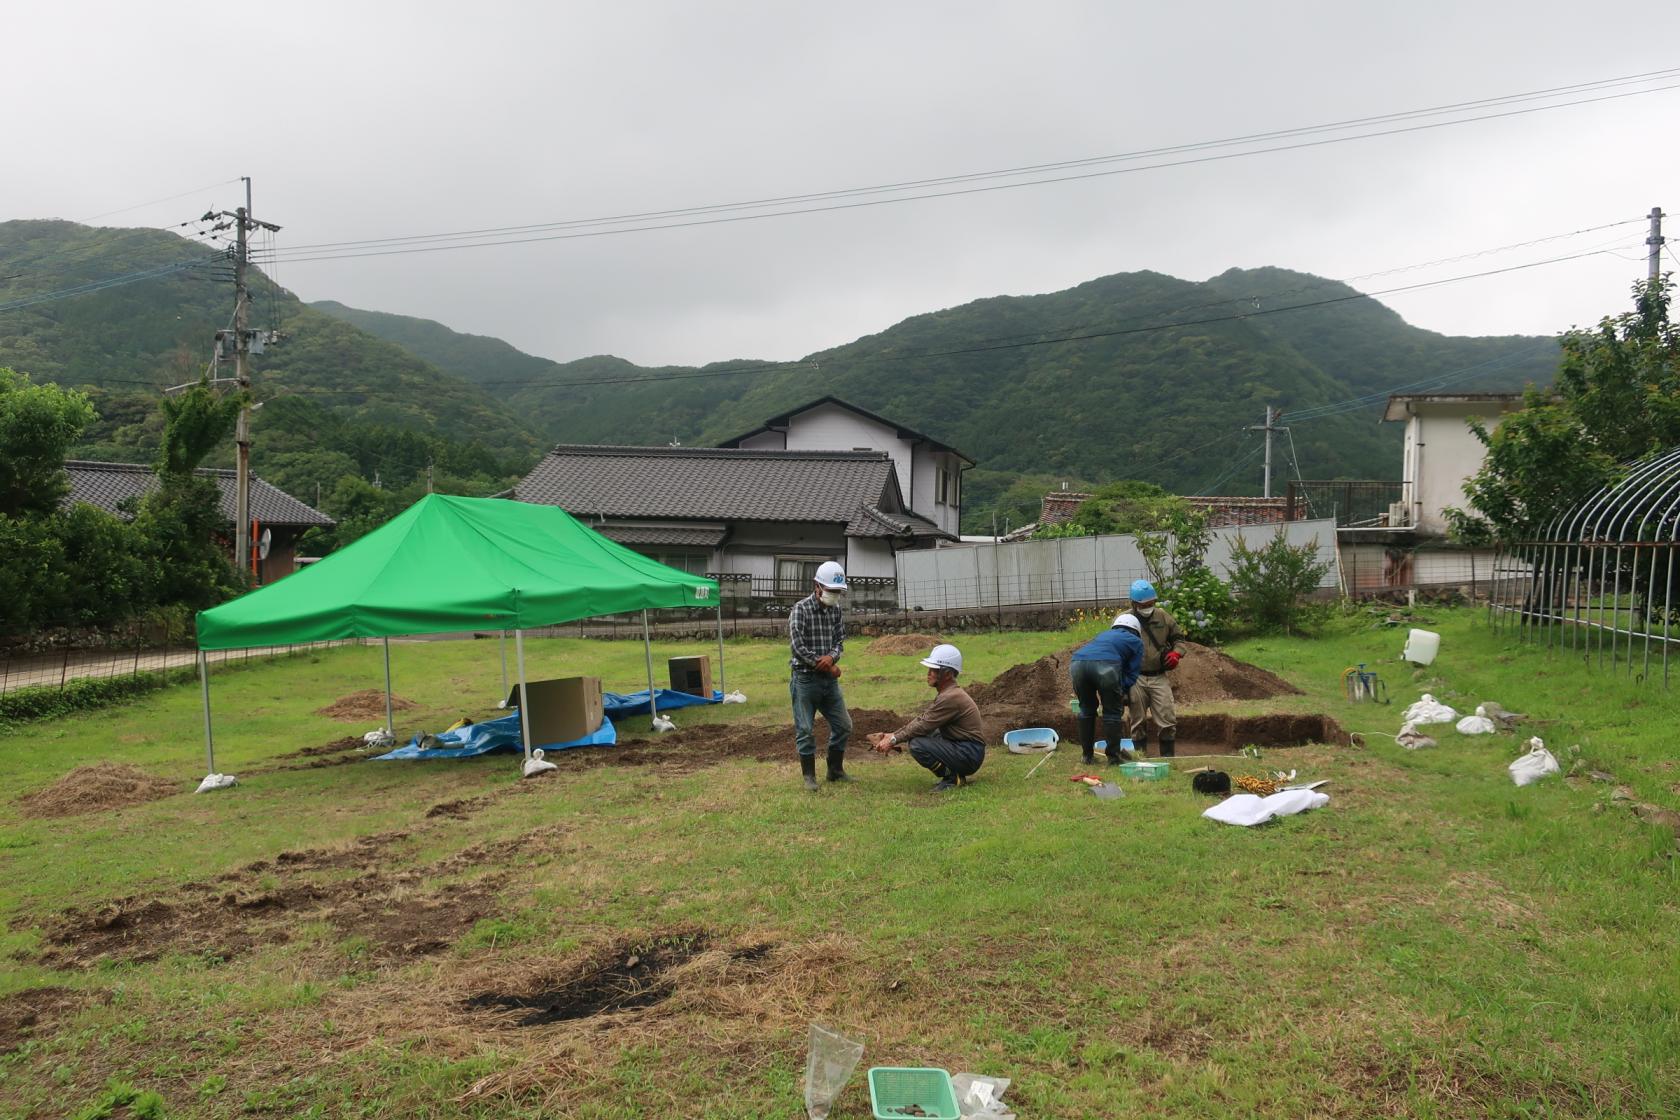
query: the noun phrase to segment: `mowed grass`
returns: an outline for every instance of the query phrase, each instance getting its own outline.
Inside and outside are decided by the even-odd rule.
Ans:
[[[867,1044],[836,1117],[868,1117],[865,1066],[929,1064],[1014,1078],[1008,1096],[1023,1117],[1214,1116],[1672,1116],[1680,1099],[1680,882],[1672,831],[1638,820],[1612,792],[1624,782],[1635,799],[1680,808],[1679,697],[1492,634],[1476,611],[1430,613],[1443,638],[1439,662],[1418,672],[1395,661],[1404,636],[1367,613],[1336,620],[1322,638],[1244,641],[1230,652],[1288,677],[1308,695],[1233,708],[1325,711],[1367,738],[1359,748],[1303,747],[1227,764],[1234,774],[1280,767],[1331,781],[1329,807],[1250,831],[1211,824],[1181,773],[1101,803],[1066,778],[1082,768],[1067,750],[1027,779],[1033,759],[992,752],[977,784],[950,797],[928,795],[929,775],[904,759],[853,764],[858,782],[806,795],[788,763],[576,768],[521,784],[511,758],[281,770],[279,756],[367,729],[312,714],[338,696],[383,682],[377,646],[227,671],[215,680],[218,768],[246,776],[232,792],[174,797],[108,814],[35,821],[0,801],[0,996],[56,985],[74,1001],[0,1062],[0,1115],[64,1116],[98,1099],[112,1080],[162,1094],[169,1116],[799,1116],[807,1023],[822,1021]],[[189,940],[151,961],[54,967],[43,961],[60,911],[135,895],[176,900],[184,887],[232,874],[225,889],[251,893],[351,882],[421,910],[476,882],[494,892],[492,910],[434,951],[407,953],[320,916],[264,926],[280,931],[226,959]],[[0,789],[26,794],[80,764],[121,761],[192,784],[204,771],[197,688],[184,687],[0,740]],[[710,949],[668,975],[670,998],[644,1008],[528,1027],[468,1007],[473,994],[538,991],[598,952],[617,955],[699,934]],[[393,645],[396,692],[421,705],[397,720],[404,733],[488,713],[501,684],[495,642]],[[729,642],[729,682],[750,704],[675,712],[681,728],[703,721],[786,723],[785,650],[775,642]],[[1441,726],[1436,750],[1410,753],[1392,743],[1401,707],[1426,690],[1464,710],[1490,698],[1535,720],[1522,734],[1469,739]],[[639,644],[554,640],[527,645],[531,676],[595,673],[619,691],[645,682]],[[909,711],[927,695],[914,656],[873,657],[854,639],[844,680],[851,706]],[[963,635],[971,679],[986,679],[1077,638],[1074,634]],[[1504,770],[1529,732],[1617,782],[1555,779],[1517,790]],[[1396,704],[1353,706],[1341,696],[1340,671],[1361,660],[1385,675]],[[376,861],[295,876],[276,855],[301,849],[374,850]],[[477,798],[465,815],[427,816],[434,804]],[[705,650],[687,643],[655,646],[655,659]]]

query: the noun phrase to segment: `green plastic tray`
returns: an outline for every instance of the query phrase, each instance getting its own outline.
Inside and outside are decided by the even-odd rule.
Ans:
[[[1170,764],[1164,761],[1152,760],[1123,762],[1120,767],[1122,774],[1128,777],[1146,780],[1161,780],[1166,778],[1170,772]]]
[[[946,1070],[937,1068],[873,1067],[867,1072],[874,1120],[905,1120],[906,1116],[920,1116],[937,1120],[959,1120],[960,1116],[949,1074]],[[906,1113],[899,1110],[912,1105],[920,1106],[920,1113]]]

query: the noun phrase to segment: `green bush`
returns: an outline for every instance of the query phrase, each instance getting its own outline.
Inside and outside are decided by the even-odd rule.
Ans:
[[[1234,614],[1234,605],[1230,589],[1207,567],[1197,567],[1186,572],[1183,578],[1165,583],[1158,587],[1158,592],[1187,638],[1204,644],[1215,645],[1230,637]]]
[[[1252,550],[1240,536],[1233,541],[1229,583],[1237,620],[1244,630],[1255,633],[1303,633],[1319,625],[1328,614],[1324,607],[1305,605],[1300,601],[1317,589],[1320,580],[1331,564],[1317,560],[1317,538],[1301,546],[1291,546],[1281,527],[1267,545]]]
[[[192,677],[196,671],[191,668],[111,677],[73,679],[66,682],[63,687],[50,686],[22,688],[0,694],[0,734],[9,732],[28,722],[59,718],[79,712],[94,710],[119,703]]]

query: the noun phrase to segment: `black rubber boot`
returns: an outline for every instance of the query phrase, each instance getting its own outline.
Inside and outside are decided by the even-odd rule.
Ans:
[[[832,782],[851,782],[856,780],[851,776],[843,772],[843,764],[844,752],[831,750],[827,754],[827,781]]]
[[[1094,747],[1096,719],[1095,715],[1081,715],[1078,720],[1078,728],[1082,749],[1082,758],[1085,763],[1090,763],[1094,761]]]
[[[1160,753],[1161,757],[1173,757],[1175,750],[1175,738],[1171,736],[1163,735],[1160,738]]]
[[[815,775],[816,767],[816,760],[814,755],[801,755],[800,759],[804,788],[815,793],[819,788]]]
[[[1105,752],[1110,766],[1114,766],[1131,759],[1131,755],[1122,745],[1125,737],[1123,724],[1105,724],[1105,740],[1107,744]]]
[[[1148,757],[1148,741],[1147,734],[1141,734],[1133,737],[1133,749],[1136,757],[1142,759]]]

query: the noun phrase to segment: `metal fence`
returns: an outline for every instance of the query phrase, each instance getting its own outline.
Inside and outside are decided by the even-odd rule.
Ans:
[[[1388,525],[1390,506],[1403,499],[1403,483],[1396,481],[1366,480],[1291,480],[1287,485],[1285,506],[1288,520],[1331,519],[1339,526]]]

